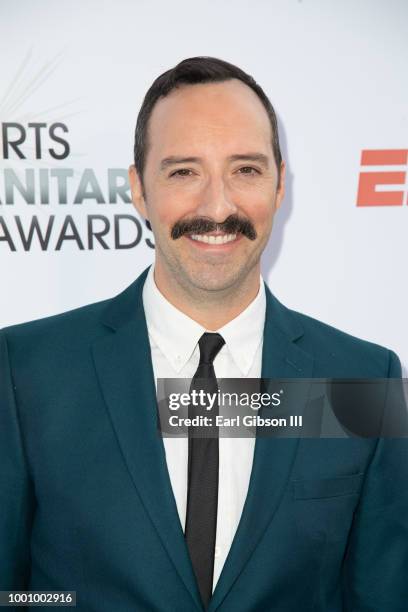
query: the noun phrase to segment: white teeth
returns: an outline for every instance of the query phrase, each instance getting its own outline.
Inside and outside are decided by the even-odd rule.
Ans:
[[[211,236],[205,235],[191,235],[190,237],[194,240],[199,241],[210,244],[224,244],[232,241],[236,239],[236,234],[230,234],[228,235],[220,235],[216,236],[210,235]]]

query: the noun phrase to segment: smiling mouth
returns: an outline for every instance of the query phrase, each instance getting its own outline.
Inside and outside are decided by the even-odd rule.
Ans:
[[[237,234],[192,234],[188,237],[195,241],[213,245],[221,245],[226,244],[233,241],[237,239]]]

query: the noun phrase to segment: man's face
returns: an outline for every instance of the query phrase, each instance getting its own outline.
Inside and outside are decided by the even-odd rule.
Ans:
[[[149,144],[144,174],[145,197],[143,197],[140,180],[133,166],[129,171],[134,203],[141,214],[150,221],[155,238],[156,252],[156,272],[166,283],[175,282],[191,293],[195,289],[215,291],[237,287],[252,273],[259,274],[259,259],[270,235],[274,213],[283,198],[284,165],[281,169],[281,183],[278,189],[278,174],[271,143],[271,128],[268,115],[261,102],[252,90],[236,79],[225,82],[183,86],[157,102],[150,118],[148,128]]]

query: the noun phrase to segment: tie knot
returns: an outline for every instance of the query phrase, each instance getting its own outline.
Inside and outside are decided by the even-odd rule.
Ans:
[[[200,365],[205,364],[212,364],[216,356],[222,347],[225,343],[225,341],[221,335],[217,333],[211,333],[205,332],[201,337],[198,342],[200,350]]]

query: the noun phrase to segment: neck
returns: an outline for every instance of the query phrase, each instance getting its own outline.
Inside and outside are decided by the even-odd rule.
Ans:
[[[208,291],[196,288],[192,291],[188,291],[178,283],[171,283],[155,268],[154,280],[157,287],[164,297],[175,307],[209,331],[216,331],[235,318],[253,301],[258,293],[260,285],[260,267],[258,263],[241,283],[218,291]]]

